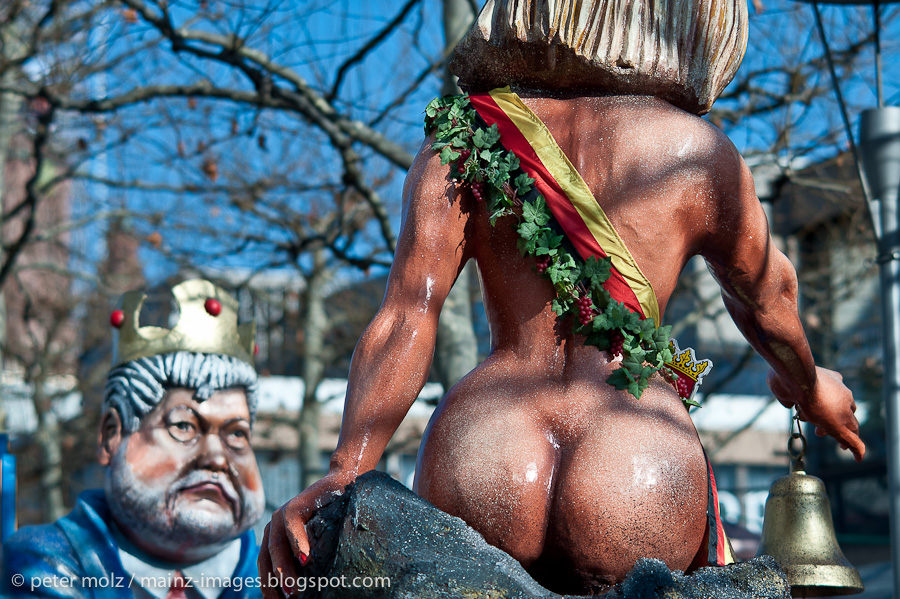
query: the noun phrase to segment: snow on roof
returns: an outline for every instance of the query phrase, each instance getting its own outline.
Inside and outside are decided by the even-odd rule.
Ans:
[[[280,411],[298,412],[301,408],[305,385],[304,381],[298,377],[276,376],[260,377],[258,413],[272,413]],[[323,411],[340,414],[342,412],[348,383],[346,379],[325,379],[319,385],[316,395]],[[443,395],[443,387],[437,383],[426,383],[418,399],[437,400]],[[429,418],[434,407],[417,401],[410,410],[409,416]]]
[[[735,430],[744,426],[756,417],[751,428],[773,432],[782,431],[789,435],[791,417],[792,413],[771,397],[755,395],[723,394],[715,394],[707,398],[700,395],[699,402],[703,407],[691,411],[692,418],[698,430],[719,431]]]
[[[784,432],[787,436],[790,431],[790,423],[793,411],[787,409],[771,396],[728,394],[716,394],[706,398],[700,393],[699,403],[704,407],[692,410],[691,415],[697,429],[705,431],[732,431],[743,427],[756,417],[750,428],[757,431]],[[856,415],[862,421],[866,419],[866,406],[860,405]]]

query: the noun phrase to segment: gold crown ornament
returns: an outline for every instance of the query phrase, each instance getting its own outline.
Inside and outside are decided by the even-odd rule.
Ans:
[[[113,366],[144,357],[181,351],[232,356],[252,365],[255,352],[255,322],[238,325],[238,302],[226,291],[206,280],[195,279],[182,282],[171,289],[179,310],[179,320],[172,329],[152,326],[139,326],[140,313],[147,295],[139,291],[131,291],[124,294],[120,303],[120,307],[111,314],[110,324],[119,331],[114,346]]]
[[[665,365],[677,376],[676,387],[680,396],[692,405],[698,405],[693,399],[704,376],[708,374],[712,367],[712,361],[708,359],[697,360],[694,349],[689,347],[681,350],[676,340],[672,337],[668,344],[674,358]]]

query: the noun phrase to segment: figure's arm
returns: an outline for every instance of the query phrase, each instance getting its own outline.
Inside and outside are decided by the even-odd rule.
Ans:
[[[406,179],[403,202],[403,221],[383,303],[358,343],[352,359],[340,438],[327,475],[285,505],[275,513],[263,539],[259,563],[261,577],[265,581],[269,571],[289,576],[295,573],[294,556],[303,564],[310,554],[305,525],[317,509],[335,498],[360,474],[375,468],[393,434],[425,384],[432,362],[439,315],[444,301],[469,255],[465,243],[468,215],[461,207],[462,196],[448,177],[448,168],[441,165],[429,139],[420,151]],[[266,599],[278,596],[274,591],[265,589]]]
[[[460,209],[460,198],[435,153],[429,149],[429,142],[411,169],[404,192],[404,209],[400,237],[382,305],[358,342],[351,364],[340,437],[331,461],[331,469],[355,476],[375,468],[389,441],[426,382],[431,368],[441,308],[468,256],[465,243],[465,231],[468,215]]]
[[[817,435],[831,435],[858,460],[863,458],[865,447],[858,435],[860,426],[854,415],[856,408],[851,392],[842,382],[839,373],[816,367],[798,312],[796,272],[790,262],[773,244],[764,212],[756,195],[750,171],[729,142],[729,157],[718,164],[732,163],[733,168],[719,169],[729,171],[723,177],[713,226],[701,252],[721,287],[725,305],[737,325],[752,346],[770,365],[769,385],[778,400],[787,407],[797,407],[801,419],[815,424]]]

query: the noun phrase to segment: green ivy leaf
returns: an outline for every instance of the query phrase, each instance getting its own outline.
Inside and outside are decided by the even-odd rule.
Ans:
[[[611,260],[608,258],[597,259],[596,257],[592,256],[585,260],[583,270],[583,276],[591,281],[591,286],[601,285],[609,278],[611,265]]]
[[[611,373],[606,382],[618,390],[627,390],[632,381],[625,369],[620,367]]]
[[[434,119],[438,112],[440,106],[441,100],[440,98],[433,98],[426,107],[425,112],[427,119]]]
[[[629,393],[635,397],[636,399],[640,399],[643,390],[640,387],[639,381],[634,380],[630,382],[627,389]]]
[[[566,253],[565,256],[561,256],[558,262],[560,267],[565,269],[570,272],[576,268],[576,264],[573,257],[570,254]],[[548,237],[549,239],[554,240],[561,237],[550,233]]]
[[[484,131],[481,129],[477,129],[474,134],[471,138],[471,143],[477,148],[485,148],[486,146],[484,140]]]
[[[520,173],[514,181],[514,185],[516,189],[518,195],[524,195],[530,192],[535,181],[525,173]]]
[[[554,312],[560,317],[564,316],[565,313],[570,310],[573,304],[573,300],[569,297],[562,296],[556,298],[552,300],[551,305]]]
[[[634,360],[636,364],[641,364],[646,360],[647,352],[638,346],[629,349],[630,358]]]
[[[505,216],[508,216],[516,214],[510,209],[505,207],[501,207],[490,214],[490,224],[494,227],[496,220]]]
[[[591,332],[586,335],[586,344],[597,347],[600,350],[608,350],[611,346],[608,331],[604,330],[601,332]],[[593,320],[590,326],[589,324],[589,328],[593,329]],[[596,320],[596,315],[594,320]]]
[[[539,213],[539,211],[536,205],[537,201],[533,202],[528,202],[523,204],[522,209],[522,217],[525,221],[530,223],[534,223]]]
[[[500,141],[501,135],[498,128],[497,124],[493,124],[485,131],[484,138],[488,148],[496,144]]]
[[[660,344],[664,343],[666,348],[668,347],[669,339],[671,335],[672,325],[664,325],[666,326],[661,326],[656,329],[656,337],[655,341]],[[658,351],[663,350],[660,347]]]
[[[550,280],[556,285],[567,282],[568,280],[568,269],[565,268],[558,264],[552,264],[546,271],[549,275]]]
[[[671,351],[668,346],[668,342],[667,339],[663,350],[657,350],[660,362],[664,365],[672,361],[674,357]]]
[[[538,234],[539,228],[537,225],[532,222],[524,222],[519,225],[517,231],[520,237],[525,238],[530,238],[534,237]]]
[[[460,157],[460,153],[455,151],[449,146],[442,148],[440,154],[441,164],[446,165]]]

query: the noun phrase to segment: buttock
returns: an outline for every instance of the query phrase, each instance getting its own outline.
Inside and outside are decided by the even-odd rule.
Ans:
[[[508,552],[526,566],[538,558],[543,550],[544,534],[552,503],[550,499],[559,455],[552,439],[528,411],[520,409],[505,409],[495,405],[479,412],[477,418],[467,418],[461,411],[445,410],[431,421],[420,448],[416,472],[415,491],[444,511],[461,518],[483,535],[488,542]]]
[[[546,532],[547,541],[541,566],[549,566],[550,573],[560,568],[575,572],[585,585],[597,580],[621,580],[640,557],[651,557],[663,560],[670,568],[684,570],[691,564],[701,544],[706,527],[706,512],[708,491],[705,463],[699,441],[659,422],[629,427],[620,426],[586,435],[577,445],[564,453],[555,481],[555,492],[551,499],[553,504]]]
[[[667,389],[650,389],[641,400],[607,397],[590,403],[583,400],[584,393],[601,393],[596,389],[570,384],[568,409],[539,386],[495,384],[479,395],[471,386],[462,386],[469,394],[449,396],[435,413],[420,450],[416,484],[417,492],[442,509],[465,520],[488,540],[522,562],[539,580],[560,571],[587,588],[596,588],[605,581],[621,579],[639,557],[658,557],[674,568],[688,568],[703,539],[708,491],[705,461],[695,430],[678,399],[661,396]],[[618,393],[607,386],[603,393]],[[573,588],[564,592],[583,592]]]

